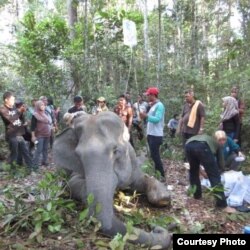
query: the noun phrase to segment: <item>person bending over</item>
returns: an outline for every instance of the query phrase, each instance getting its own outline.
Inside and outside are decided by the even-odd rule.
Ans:
[[[185,148],[187,159],[190,165],[189,180],[190,178],[190,185],[195,187],[194,198],[197,199],[202,199],[202,193],[201,184],[199,176],[200,169],[200,165],[203,165],[207,175],[212,187],[216,187],[215,186],[223,188],[221,181],[221,173],[224,169],[224,165],[223,146],[225,142],[221,137],[214,137],[204,134],[194,136],[187,140]],[[223,191],[216,191],[216,197],[215,195],[216,203],[216,207],[226,209],[223,211],[230,213],[235,212],[235,209],[227,206],[226,198]]]

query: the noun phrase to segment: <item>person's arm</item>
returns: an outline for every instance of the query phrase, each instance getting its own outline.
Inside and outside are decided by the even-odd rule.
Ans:
[[[232,118],[235,125],[235,130],[234,141],[237,142],[238,142],[239,138],[240,128],[240,119],[238,114],[236,115]]]
[[[172,127],[172,119],[170,119],[167,125],[170,130]]]
[[[200,122],[200,128],[198,133],[201,134],[205,133],[204,132],[204,131],[205,117],[201,117]]]
[[[16,120],[20,119],[20,117],[23,113],[24,112],[20,112],[23,110],[18,111],[20,110],[16,109],[16,113],[13,115],[11,115],[8,109],[4,107],[4,108],[1,109],[0,112],[3,119],[9,123],[14,125],[15,127],[15,124],[13,124]]]
[[[147,117],[147,121],[153,123],[157,123],[161,121],[163,117],[165,109],[164,108],[163,104],[158,104],[157,108],[156,106],[156,111],[154,117],[153,115],[149,115],[145,116]]]
[[[197,133],[202,134],[204,133],[205,117],[205,110],[204,105],[200,103],[198,108],[199,108],[200,124],[199,132]]]
[[[118,106],[116,105],[113,110],[113,112],[117,114],[118,115],[119,115]]]
[[[131,107],[128,107],[128,129],[131,130],[133,118],[133,111]]]
[[[37,126],[37,120],[34,115],[32,115],[31,122],[31,129],[30,127],[31,131],[32,139],[31,137],[32,142],[35,142],[36,140],[35,134],[35,130]]]
[[[225,163],[224,156],[223,147],[218,147],[216,154],[217,161],[220,172],[223,172],[225,168]]]
[[[230,137],[227,138],[228,142],[228,145],[230,149],[231,152],[234,152],[238,154],[240,151],[240,146],[236,143],[235,143],[234,139],[233,141]]]
[[[245,102],[241,100],[240,99],[238,105],[239,103],[238,107],[239,105],[238,109],[239,107],[239,112],[240,116],[244,116],[243,115],[245,111],[246,106],[245,108]]]

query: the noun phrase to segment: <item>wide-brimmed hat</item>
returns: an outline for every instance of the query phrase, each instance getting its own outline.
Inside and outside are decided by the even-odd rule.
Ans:
[[[100,102],[105,102],[106,101],[104,97],[100,97],[96,100]]]

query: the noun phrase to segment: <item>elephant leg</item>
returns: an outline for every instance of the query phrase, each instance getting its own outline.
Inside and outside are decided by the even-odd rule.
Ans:
[[[68,183],[70,190],[70,194],[71,198],[72,198],[81,202],[81,203],[85,203],[87,194],[86,193],[86,182],[82,175],[78,174],[72,174],[72,175]]]
[[[132,177],[130,186],[132,189],[137,191],[141,193],[146,193],[149,202],[154,205],[159,206],[169,206],[170,204],[171,199],[169,191],[168,191],[166,186],[155,178],[143,173],[140,167],[140,163],[136,157],[134,150],[130,147],[129,155],[132,163],[133,169]]]
[[[136,228],[134,228],[134,235],[137,235],[138,237],[139,238],[133,241],[130,240],[131,243],[140,244],[144,245],[144,247],[147,247],[157,249],[168,249],[172,241],[172,234],[170,233],[165,229],[161,227],[157,227],[151,232],[149,232],[149,233]]]
[[[147,198],[150,203],[156,206],[161,206],[159,207],[166,206],[170,206],[171,202],[171,197],[169,191],[168,191],[166,186],[155,178],[146,174],[144,174],[141,170],[137,170],[135,174],[135,181],[132,182],[131,187],[133,189],[139,192],[147,194]]]

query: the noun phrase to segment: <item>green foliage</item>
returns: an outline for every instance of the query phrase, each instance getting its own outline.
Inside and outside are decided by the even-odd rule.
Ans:
[[[122,235],[118,233],[117,235],[116,233],[116,235],[109,244],[110,248],[113,250],[123,250],[125,246],[125,242],[123,237]]]
[[[197,186],[196,185],[192,185],[191,187],[191,184],[188,188],[187,193],[187,195],[191,197],[192,196],[193,196],[197,189]]]
[[[197,234],[202,233],[203,229],[204,231],[205,225],[201,223],[198,221],[197,221],[193,223],[190,229],[190,233]]]
[[[116,236],[110,241],[109,246],[112,250],[124,250],[125,248],[125,244],[126,244],[128,240],[135,240],[139,238],[138,233],[134,230],[133,225],[133,224],[130,220],[126,225],[126,229],[127,233],[123,236],[120,234],[119,233],[115,235]]]
[[[226,219],[232,222],[244,222],[250,218],[250,215],[247,213],[243,214],[245,213],[233,213],[235,214],[230,214],[226,216]]]
[[[28,190],[25,192],[20,192],[11,186],[7,186],[3,191],[6,198],[13,200],[14,206],[7,209],[1,209],[4,217],[3,226],[5,233],[16,232],[24,229],[31,232],[29,239],[35,239],[39,242],[42,242],[44,230],[45,229],[52,233],[60,232],[65,222],[65,216],[69,213],[74,212],[75,206],[74,202],[61,197],[64,191],[63,187],[64,177],[56,174],[47,173],[44,178],[44,179],[39,182],[38,189],[31,192],[37,194],[29,194],[29,197],[35,197],[35,204],[25,202],[24,196],[27,195]]]
[[[217,194],[219,193],[223,193],[225,191],[223,186],[219,185],[212,187],[208,187],[206,190],[206,194],[209,196],[215,197],[219,199],[222,199],[220,195]]]
[[[9,3],[9,0],[0,0],[0,8],[4,6]]]
[[[19,60],[19,64],[16,65],[21,76],[25,78],[24,84],[29,92],[36,95],[40,95],[45,94],[53,96],[56,91],[58,95],[66,90],[60,85],[63,81],[63,69],[58,64],[63,57],[63,52],[66,46],[69,44],[68,31],[65,20],[57,15],[50,16],[39,22],[37,21],[33,12],[28,11],[24,17],[22,23],[22,28],[19,32],[15,50]]]

